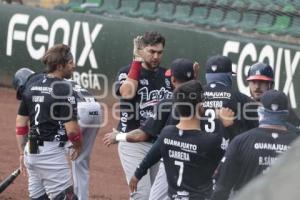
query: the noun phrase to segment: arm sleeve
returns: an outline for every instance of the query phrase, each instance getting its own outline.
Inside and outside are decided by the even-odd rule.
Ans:
[[[128,67],[124,67],[119,70],[115,80],[115,93],[117,96],[121,96],[120,92],[120,88],[123,83],[126,79],[128,75],[129,67],[128,65]]]
[[[158,139],[153,145],[143,160],[137,168],[135,172],[135,174],[136,178],[140,180],[147,172],[148,169],[160,160],[161,156],[160,145],[162,141],[161,139]]]
[[[226,152],[224,157],[222,159],[219,167],[217,168],[219,169],[218,173],[220,174],[216,175],[219,177],[217,181],[216,187],[212,195],[211,200],[227,200],[233,187],[240,172],[240,166],[238,162],[237,144],[237,140],[235,138],[230,144]]]
[[[29,113],[26,105],[24,100],[22,100],[19,107],[18,114],[19,115],[25,116],[29,116]]]
[[[167,122],[171,112],[172,104],[173,103],[168,100],[162,100],[156,105],[154,109],[155,113],[154,117],[151,117],[147,119],[144,125],[139,128],[149,135],[150,135],[153,137],[157,137],[160,133],[163,128],[167,125]]]

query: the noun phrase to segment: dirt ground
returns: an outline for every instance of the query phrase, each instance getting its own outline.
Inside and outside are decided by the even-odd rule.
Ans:
[[[123,173],[117,152],[117,146],[115,145],[109,148],[105,147],[102,142],[103,134],[112,130],[112,127],[116,125],[117,121],[111,118],[106,126],[101,129],[97,137],[94,147],[91,159],[90,174],[91,177],[90,182],[90,200],[123,200],[128,199],[128,190]],[[0,143],[0,181],[2,180],[15,170],[19,165],[18,161],[19,157],[15,136],[15,118],[19,102],[15,98],[15,93],[12,89],[0,87],[0,136],[1,134]],[[28,199],[27,184],[27,179],[20,175],[7,189],[0,194],[0,200],[19,200]]]

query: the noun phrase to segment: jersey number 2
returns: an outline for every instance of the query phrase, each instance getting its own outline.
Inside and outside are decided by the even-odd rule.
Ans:
[[[35,125],[38,125],[39,123],[37,119],[38,119],[38,116],[40,112],[40,104],[36,104],[35,107],[35,119],[34,117],[35,121]]]
[[[177,186],[179,187],[180,186],[182,182],[182,178],[184,167],[184,163],[180,161],[175,160],[174,162],[176,163],[174,164],[179,166],[179,172],[177,182]]]

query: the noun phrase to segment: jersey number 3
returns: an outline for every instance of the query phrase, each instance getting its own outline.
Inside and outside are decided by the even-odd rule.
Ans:
[[[214,110],[215,109],[207,109],[205,112],[205,117],[207,117],[207,120],[208,124],[205,124],[205,131],[209,133],[211,133],[215,131],[215,122],[216,114]]]

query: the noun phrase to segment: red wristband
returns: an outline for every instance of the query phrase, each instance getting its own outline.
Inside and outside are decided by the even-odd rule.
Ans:
[[[29,128],[28,126],[23,126],[25,127],[16,127],[16,135],[23,135],[23,136],[28,134]]]
[[[133,61],[131,65],[130,70],[128,74],[128,77],[135,80],[139,80],[140,73],[142,66],[141,62],[139,61]]]
[[[68,136],[68,138],[72,143],[75,142],[79,141],[81,137],[81,133],[79,131],[76,135]]]

